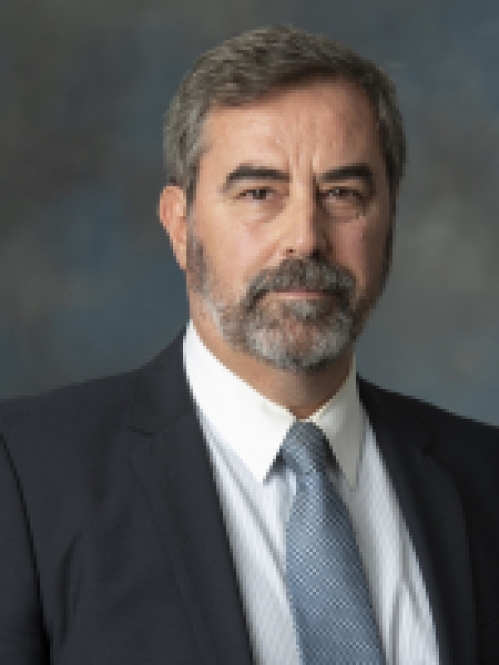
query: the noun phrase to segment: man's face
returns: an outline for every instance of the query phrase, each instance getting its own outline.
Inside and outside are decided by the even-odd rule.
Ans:
[[[197,186],[187,225],[186,271],[192,318],[202,337],[221,347],[230,347],[281,369],[309,372],[325,366],[349,350],[384,285],[387,267],[387,241],[390,223],[390,204],[386,169],[372,108],[364,92],[346,81],[320,81],[303,88],[280,92],[259,102],[237,108],[216,108],[208,114],[203,133],[205,150],[200,160]]]

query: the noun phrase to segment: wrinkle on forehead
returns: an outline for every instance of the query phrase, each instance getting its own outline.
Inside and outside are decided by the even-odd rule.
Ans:
[[[384,162],[374,112],[366,93],[357,86],[344,80],[316,82],[306,87],[278,92],[262,100],[239,107],[225,107],[215,109],[208,114],[205,126],[206,150],[225,148],[224,144],[233,142],[238,152],[232,156],[237,160],[258,162],[263,160],[265,164],[296,173],[320,173],[328,168],[375,155]]]

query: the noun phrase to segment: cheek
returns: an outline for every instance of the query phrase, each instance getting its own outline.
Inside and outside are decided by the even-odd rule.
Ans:
[[[271,225],[249,225],[235,221],[232,225],[230,231],[226,233],[216,249],[220,258],[226,267],[227,272],[235,281],[246,283],[264,268],[272,264],[274,253],[275,243],[273,237]]]
[[[364,224],[356,227],[350,226],[342,230],[341,239],[337,239],[333,245],[334,249],[334,259],[349,268],[355,275],[360,285],[364,285],[383,270],[385,259],[388,225],[382,224],[372,225]]]
[[[224,293],[232,299],[238,299],[246,290],[248,284],[268,263],[266,255],[266,244],[261,232],[238,223],[233,219],[229,225],[220,224],[216,233],[210,234],[203,239],[203,244],[206,262],[216,289]]]

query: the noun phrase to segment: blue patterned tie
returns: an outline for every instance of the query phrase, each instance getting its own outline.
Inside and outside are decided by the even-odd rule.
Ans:
[[[282,455],[286,463],[295,471],[297,479],[297,493],[287,527],[286,544],[286,578],[297,634],[302,665],[381,665],[385,662],[364,571],[349,516],[343,502],[327,476],[326,469],[326,439],[320,429],[311,422],[295,422],[288,432],[282,447]]]

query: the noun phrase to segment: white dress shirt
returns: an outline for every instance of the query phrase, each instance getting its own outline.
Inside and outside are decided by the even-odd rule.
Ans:
[[[296,489],[296,481],[292,471],[286,468],[278,456],[279,448],[295,418],[288,410],[268,400],[219,362],[203,344],[191,323],[187,330],[184,342],[184,362],[187,377],[208,447],[239,583],[255,660],[258,665],[299,665],[294,626],[285,583],[285,531]],[[377,448],[374,434],[358,396],[354,366],[342,388],[310,418],[326,435],[338,463],[338,470],[330,470],[330,475],[350,513],[360,552],[366,571],[387,665],[438,665],[438,651],[430,607],[417,559],[391,483]]]

